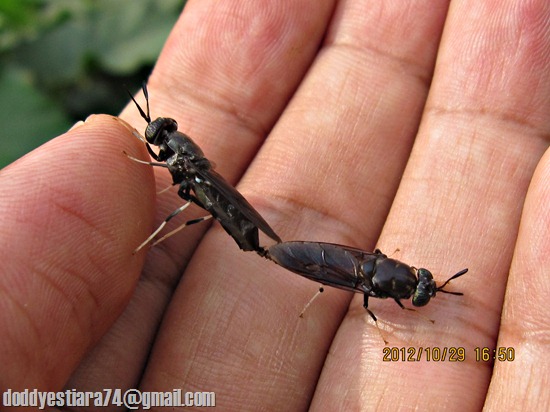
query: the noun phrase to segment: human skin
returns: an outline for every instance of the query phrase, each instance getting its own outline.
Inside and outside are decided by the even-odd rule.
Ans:
[[[183,203],[174,191],[154,195],[172,182],[166,170],[133,163],[122,152],[147,160],[145,147],[122,122],[110,116],[94,116],[1,171],[0,326],[0,388],[45,390],[123,388],[216,392],[216,404],[226,410],[332,410],[444,409],[455,410],[549,409],[547,348],[549,343],[550,249],[550,153],[550,5],[545,1],[505,1],[417,2],[352,0],[336,2],[299,1],[295,2],[190,0],[170,36],[148,83],[152,116],[175,117],[181,130],[193,137],[223,176],[233,183],[284,240],[326,241],[372,250],[376,247],[408,264],[429,269],[439,283],[466,266],[469,272],[446,287],[465,296],[439,294],[417,314],[401,310],[393,301],[369,300],[389,347],[422,348],[465,348],[465,362],[383,362],[384,343],[362,305],[362,297],[328,287],[300,319],[298,315],[319,286],[251,253],[242,252],[218,224],[189,227],[147,252],[131,253],[168,214]],[[514,362],[476,362],[474,347],[514,347]],[[131,103],[120,117],[143,133],[145,124]],[[202,215],[197,208],[178,220]]]

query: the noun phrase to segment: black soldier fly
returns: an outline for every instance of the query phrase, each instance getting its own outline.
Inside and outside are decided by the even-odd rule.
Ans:
[[[443,288],[452,280],[464,275],[469,269],[463,269],[451,277],[440,286],[437,286],[430,271],[423,268],[417,269],[395,259],[389,258],[378,249],[373,253],[354,248],[330,243],[299,241],[291,241],[275,244],[267,249],[264,256],[281,266],[304,277],[322,284],[358,293],[364,293],[364,307],[376,324],[377,319],[373,312],[368,308],[369,297],[378,298],[392,298],[402,309],[406,309],[400,300],[412,298],[412,304],[417,307],[424,306],[439,292],[462,296],[464,293],[447,291]]]
[[[192,202],[209,212],[211,216],[191,220],[163,237],[154,244],[159,242],[186,226],[201,222],[212,217],[218,220],[227,233],[233,238],[241,249],[245,251],[255,251],[262,255],[266,252],[259,244],[259,230],[277,242],[282,242],[279,237],[262,217],[239,192],[214,170],[212,164],[204,155],[203,151],[189,136],[177,130],[178,126],[174,119],[160,117],[153,121],[150,116],[149,101],[146,85],[141,86],[146,100],[146,114],[129,92],[131,98],[137,107],[141,116],[147,123],[145,132],[146,146],[149,153],[158,162],[146,162],[131,158],[141,163],[167,168],[172,176],[174,186],[179,184],[178,195],[188,202],[171,213],[153,234],[134,251],[135,253],[152,240],[161,230],[167,222],[182,211]],[[158,154],[152,150],[151,144],[159,147]]]

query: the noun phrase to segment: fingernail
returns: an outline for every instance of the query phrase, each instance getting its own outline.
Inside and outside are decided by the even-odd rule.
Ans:
[[[72,127],[68,130],[71,131],[78,128],[84,124],[84,121],[80,120],[81,121],[77,121],[73,126],[70,126]]]

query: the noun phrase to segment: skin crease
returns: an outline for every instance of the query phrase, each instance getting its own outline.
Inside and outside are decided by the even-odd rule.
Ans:
[[[550,267],[550,154],[550,6],[546,0],[502,1],[411,2],[350,0],[337,2],[298,1],[294,2],[190,0],[170,36],[148,82],[152,116],[175,117],[181,130],[193,137],[223,176],[236,186],[284,240],[326,241],[372,250],[376,247],[409,265],[428,268],[439,283],[466,266],[469,272],[446,287],[465,296],[439,294],[417,314],[402,310],[391,300],[371,299],[369,304],[390,347],[421,348],[465,348],[466,362],[383,362],[384,344],[362,305],[362,297],[328,287],[301,318],[297,317],[318,286],[251,253],[243,253],[217,223],[189,227],[148,252],[130,254],[168,214],[183,203],[173,190],[154,196],[171,182],[166,171],[132,162],[122,152],[147,160],[145,147],[123,123],[110,116],[95,116],[0,171],[1,260],[0,279],[0,391],[125,388],[216,392],[216,405],[224,410],[458,410],[549,409],[547,349],[548,345],[550,280],[543,269]],[[475,362],[475,347],[511,347],[516,351],[513,362]],[[145,124],[131,103],[120,117],[143,133]],[[204,212],[192,207],[166,229]]]

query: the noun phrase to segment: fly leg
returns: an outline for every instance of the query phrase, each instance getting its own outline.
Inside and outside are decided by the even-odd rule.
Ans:
[[[144,161],[136,158],[124,152],[124,153],[129,159],[139,163],[148,165],[152,166],[163,167],[167,168],[167,166],[165,163],[153,162]],[[159,195],[167,191],[177,183],[173,183],[162,190],[156,193]],[[147,147],[148,149],[150,154],[155,158],[157,157],[155,153],[151,150],[149,145],[147,143]]]
[[[424,315],[412,308],[408,308],[403,305],[400,301],[399,299],[394,299],[396,303],[400,306],[401,309],[406,310],[417,313],[417,314],[433,324],[435,321],[431,319],[428,318]]]
[[[154,239],[154,238],[164,227],[172,218],[176,216],[183,211],[192,203],[189,199],[185,204],[180,207],[170,214],[150,236],[141,244],[134,250],[132,254],[136,254],[138,252],[150,242]],[[181,230],[186,227],[209,219],[213,216],[211,215],[206,216],[190,220],[170,232],[151,244],[151,248],[152,247],[160,243]]]
[[[123,152],[129,159],[138,163],[139,163],[152,166],[168,168],[168,165],[164,163],[146,161],[136,158],[130,155],[125,151],[123,151]],[[153,153],[150,149],[150,153],[154,154],[154,151]],[[149,149],[151,147],[147,146],[148,150]],[[156,154],[155,157],[156,159]]]
[[[190,193],[189,185],[185,181],[181,183],[178,193],[183,199],[187,201],[184,205],[173,211],[161,224],[146,240],[133,251],[133,254],[135,254],[154,239],[154,238],[164,227],[169,221],[187,208],[192,202],[204,209],[204,207],[198,199]],[[206,216],[190,220],[173,230],[151,244],[151,247],[155,246],[170,237],[184,228],[191,225],[199,223],[212,218],[211,214]],[[152,163],[151,161],[146,163]],[[162,162],[160,165],[164,165]]]
[[[136,254],[138,252],[154,238],[164,227],[167,223],[167,222],[187,208],[191,203],[191,201],[187,201],[185,204],[180,207],[170,214],[152,234],[141,244],[134,250],[132,254]]]
[[[304,307],[302,311],[299,316],[302,319],[305,312],[317,297],[324,292],[324,288],[325,287],[321,286],[318,291],[309,301]]]
[[[195,224],[205,221],[212,218],[212,215],[208,215],[206,216],[190,220],[186,222],[177,228],[168,233],[153,243],[152,242],[151,247],[153,247],[157,245],[173,235],[181,230],[186,227]],[[167,222],[165,220],[159,229]],[[158,232],[158,228],[156,232],[157,234]],[[188,202],[186,205],[190,204]]]
[[[388,342],[384,337],[378,325],[377,318],[374,314],[368,307],[368,299],[369,297],[366,293],[364,296],[364,302],[363,306],[365,309],[369,314],[374,321],[379,334],[383,341],[384,341],[385,345],[388,345]]]

